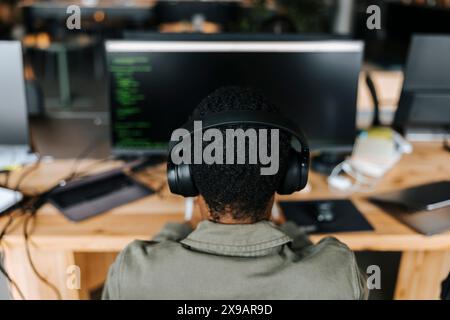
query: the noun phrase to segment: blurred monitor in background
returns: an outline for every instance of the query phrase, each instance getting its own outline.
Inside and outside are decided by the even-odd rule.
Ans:
[[[22,55],[22,49],[20,41],[0,41],[0,171],[5,170],[11,170],[18,166],[33,162],[37,160],[36,156],[30,153],[29,133],[28,122],[27,104]]]
[[[354,1],[355,5],[354,24],[354,37],[360,39],[364,39],[366,46],[366,59],[385,68],[400,69],[406,64],[408,55],[408,48],[410,47],[412,38],[414,34],[450,34],[450,2],[445,0],[441,1],[424,1],[420,0],[398,1],[372,0],[360,0]],[[366,11],[369,5],[376,5],[380,7],[381,17],[381,29],[377,30],[371,30],[366,27],[368,15]]]
[[[409,53],[405,73],[405,79],[399,104],[394,121],[394,127],[399,131],[407,135],[407,138],[414,140],[425,140],[444,139],[450,132],[450,35],[417,35],[413,37]]]
[[[240,14],[240,1],[229,0],[229,1],[158,1],[153,9],[159,32],[173,32],[177,33],[186,32],[192,32],[215,33],[229,31],[231,24],[236,23]]]
[[[0,125],[0,147],[5,146],[15,146],[28,148],[28,119],[25,90],[21,43],[17,41],[0,41]]]
[[[0,40],[7,40],[11,38],[14,22],[14,10],[13,5],[15,1],[0,1]]]

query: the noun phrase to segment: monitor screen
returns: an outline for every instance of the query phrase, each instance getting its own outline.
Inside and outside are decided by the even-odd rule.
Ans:
[[[289,119],[297,123],[304,132],[313,150],[352,148],[356,130],[356,107],[357,87],[363,52],[363,44],[355,41],[306,41],[302,42],[226,41],[109,41],[106,45],[110,86],[112,142],[114,151],[120,153],[139,153],[164,152],[173,130],[182,126],[198,103],[210,93],[222,86],[240,86],[251,87],[263,92],[271,102],[275,103]]]
[[[406,135],[408,139],[417,140],[445,137],[450,127],[450,35],[415,35],[412,40],[408,56],[408,61],[405,70],[405,76],[401,95],[394,119],[393,126],[396,130]]]
[[[7,145],[28,146],[28,119],[25,90],[21,43],[18,41],[0,41],[0,133],[0,145]]]
[[[405,72],[404,90],[409,91],[419,91],[430,90],[437,91],[441,90],[446,91],[450,91],[450,36],[446,35],[415,35],[412,40],[411,46],[409,50],[408,60]]]

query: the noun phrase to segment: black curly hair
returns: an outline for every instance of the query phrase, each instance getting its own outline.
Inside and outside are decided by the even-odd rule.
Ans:
[[[290,149],[290,135],[280,130],[279,153],[279,169],[276,175],[261,175],[261,164],[196,164],[192,165],[192,172],[194,181],[200,193],[204,198],[210,210],[211,218],[215,221],[219,221],[221,216],[226,214],[239,221],[257,222],[266,218],[269,203],[276,190],[285,171],[287,159]],[[271,103],[259,92],[249,88],[233,87],[222,87],[208,96],[197,106],[192,115],[192,121],[201,118],[209,114],[232,110],[247,110],[280,113],[279,109]],[[268,127],[243,125],[234,125],[218,127],[225,136],[225,130],[229,128],[234,129],[241,128],[245,130],[252,128],[259,129]],[[267,149],[270,153],[270,134]],[[247,141],[246,150],[249,150]]]

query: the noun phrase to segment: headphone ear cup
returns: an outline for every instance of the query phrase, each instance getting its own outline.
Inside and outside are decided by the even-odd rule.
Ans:
[[[307,183],[309,167],[308,162],[309,161],[306,157],[306,162],[300,153],[296,152],[295,150],[291,150],[288,161],[287,167],[284,175],[278,188],[277,193],[281,195],[288,195],[301,190],[305,187]]]
[[[310,164],[309,151],[305,154],[299,155],[300,159],[301,173],[300,185],[298,191],[302,190],[307,186],[309,174],[309,166]]]
[[[167,176],[169,188],[172,193],[186,197],[194,197],[198,195],[198,191],[193,180],[191,172],[191,168],[189,164],[184,164],[176,165],[171,161],[169,159],[167,166]]]

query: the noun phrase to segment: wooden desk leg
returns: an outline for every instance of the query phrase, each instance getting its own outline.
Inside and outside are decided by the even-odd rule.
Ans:
[[[111,265],[115,260],[118,252],[75,252],[75,264],[79,266],[81,273],[81,289],[79,292],[79,299],[91,299],[90,294],[91,290],[97,289],[103,285],[107,277],[108,272]]]
[[[27,300],[48,299],[57,299],[56,294],[48,287],[38,279],[31,268],[24,246],[11,247],[5,244],[3,247],[5,255],[5,265],[7,270],[11,277],[17,284]],[[79,299],[79,290],[69,288],[67,284],[69,276],[67,272],[69,266],[74,265],[74,256],[73,252],[67,251],[61,251],[39,250],[32,246],[31,252],[34,263],[38,271],[50,282],[56,286],[59,290],[63,299]],[[16,290],[12,289],[12,294],[15,299],[21,299]]]
[[[438,299],[441,291],[441,283],[450,271],[450,251],[407,251],[402,254],[394,298],[397,299]]]

